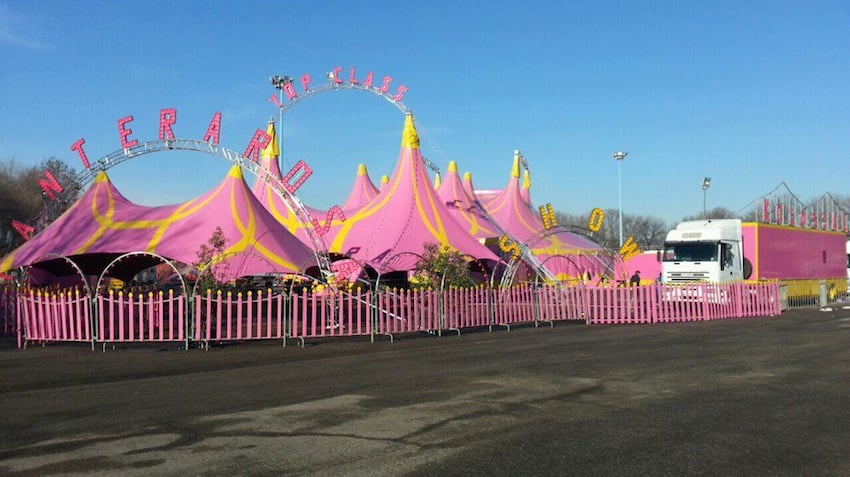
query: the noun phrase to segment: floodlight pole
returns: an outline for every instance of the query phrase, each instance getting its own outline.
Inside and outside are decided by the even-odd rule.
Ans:
[[[711,177],[704,177],[702,182],[703,198],[703,218],[708,218],[706,212],[706,201],[707,191],[711,184]]]
[[[616,152],[612,155],[617,162],[618,166],[618,208],[619,230],[619,246],[621,247],[623,244],[623,227],[622,222],[623,218],[622,203],[621,172],[621,164],[622,162],[628,154],[628,152]]]
[[[278,137],[278,144],[281,145],[282,143],[283,116],[284,86],[292,82],[292,78],[286,75],[282,76],[276,75],[270,78],[270,82],[275,88],[279,90],[279,99],[280,103],[279,112],[279,129],[277,133]]]

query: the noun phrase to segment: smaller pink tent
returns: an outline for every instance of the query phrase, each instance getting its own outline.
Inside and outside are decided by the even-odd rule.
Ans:
[[[376,197],[379,191],[374,185],[369,177],[366,165],[359,164],[356,178],[351,192],[347,200],[342,206],[342,210],[349,210],[356,209],[364,205]]]
[[[587,237],[559,228],[546,229],[538,211],[533,210],[529,204],[522,197],[519,182],[519,159],[515,156],[511,175],[507,187],[493,197],[485,204],[485,208],[490,216],[512,239],[525,244],[547,269],[561,280],[569,282],[579,280],[584,273],[588,272],[594,275],[604,271],[605,265],[600,258],[602,248]]]
[[[502,190],[476,190],[472,181],[472,173],[468,171],[464,173],[463,183],[463,187],[468,196],[479,201],[480,204],[484,205],[494,197],[502,192]]]
[[[480,240],[501,236],[498,229],[492,224],[481,206],[476,199],[471,198],[460,179],[455,161],[451,161],[448,166],[445,178],[437,189],[437,193],[445,205],[450,215],[471,235]]]

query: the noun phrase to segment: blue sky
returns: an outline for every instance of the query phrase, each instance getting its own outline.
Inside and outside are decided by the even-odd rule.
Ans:
[[[267,98],[276,92],[267,79],[272,75],[311,75],[315,83],[336,66],[393,77],[393,86],[407,85],[404,103],[411,108],[422,137],[422,153],[444,170],[449,160],[457,160],[461,171],[471,171],[477,188],[501,188],[508,180],[513,150],[520,149],[531,165],[533,201],[569,213],[587,213],[594,207],[618,207],[616,150],[630,152],[622,166],[623,213],[657,216],[671,223],[702,210],[702,177],[713,177],[706,204],[739,210],[784,182],[804,201],[829,193],[848,195],[850,136],[850,3],[843,1],[793,2],[780,1],[476,2],[218,2],[0,1],[0,158],[28,165],[54,155],[79,169],[81,163],[69,146],[83,136],[88,157],[93,160],[120,149],[117,120],[133,114],[133,139],[156,140],[160,108],[177,108],[176,136],[201,140],[214,112],[222,112],[221,145],[240,152],[277,111]],[[315,172],[298,193],[308,205],[321,208],[345,201],[359,163],[366,163],[373,181],[392,171],[398,155],[404,115],[381,98],[361,91],[334,91],[307,98],[285,113],[282,139],[283,171],[303,158]],[[216,157],[193,153],[161,153],[138,158],[108,170],[111,178],[130,200],[152,205],[179,202],[203,193],[223,178],[230,164]]]

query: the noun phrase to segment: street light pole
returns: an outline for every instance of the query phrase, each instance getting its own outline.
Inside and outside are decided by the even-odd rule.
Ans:
[[[275,88],[279,90],[280,101],[279,114],[279,129],[277,133],[278,137],[278,144],[282,145],[283,121],[283,112],[284,90],[284,86],[292,82],[292,79],[286,75],[282,76],[276,75],[270,78],[270,82]]]
[[[618,208],[619,230],[619,246],[623,246],[623,232],[622,219],[623,215],[622,206],[622,199],[621,176],[621,164],[622,162],[628,154],[628,152],[616,152],[612,155],[617,162],[618,166]]]
[[[706,199],[707,191],[711,184],[711,177],[704,177],[702,182],[703,198],[703,218],[708,218],[706,212]]]

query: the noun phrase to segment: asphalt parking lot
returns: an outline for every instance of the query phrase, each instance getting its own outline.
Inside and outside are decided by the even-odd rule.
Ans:
[[[776,317],[679,324],[590,327],[579,325],[478,332],[455,336],[402,336],[372,344],[366,339],[309,343],[305,348],[262,343],[180,351],[173,346],[122,348],[103,353],[83,346],[56,345],[16,351],[8,341],[0,351],[0,475],[24,475],[448,475],[850,475],[850,310],[793,310]]]

